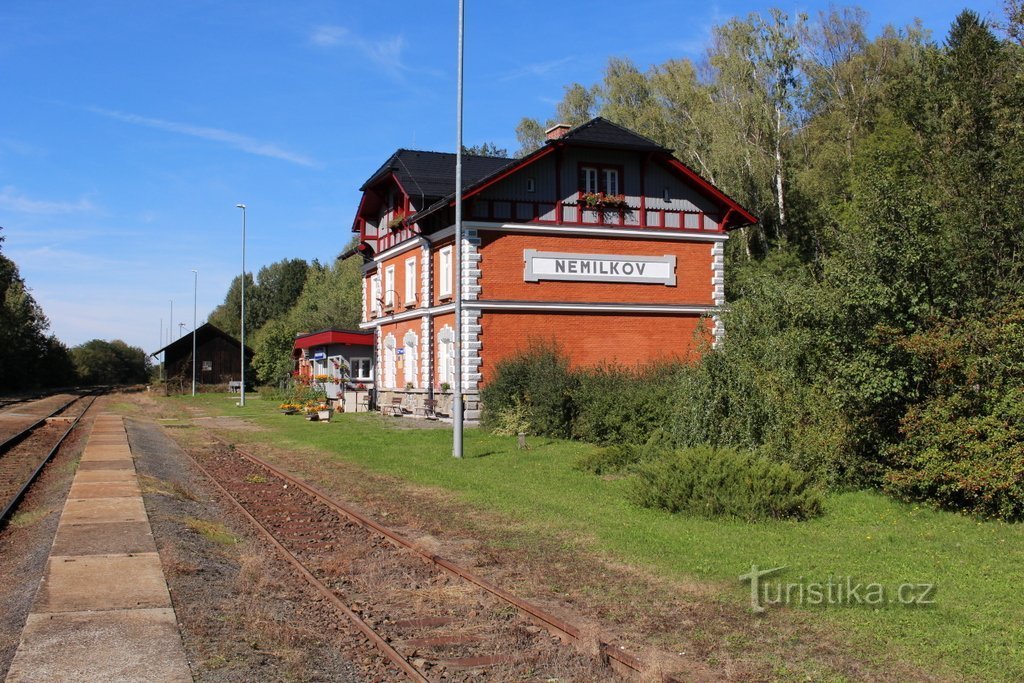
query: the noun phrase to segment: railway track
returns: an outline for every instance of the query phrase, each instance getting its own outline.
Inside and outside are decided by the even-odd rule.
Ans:
[[[14,432],[5,434],[0,444],[0,526],[4,525],[22,498],[41,471],[72,432],[97,397],[93,392],[74,397]]]
[[[617,675],[632,679],[681,681],[672,675],[657,674],[636,656],[600,639],[517,597],[445,559],[425,551],[407,539],[257,457],[215,437],[213,448],[193,455],[200,468],[292,566],[331,605],[353,623],[376,648],[412,681],[563,679],[595,681],[617,679]]]

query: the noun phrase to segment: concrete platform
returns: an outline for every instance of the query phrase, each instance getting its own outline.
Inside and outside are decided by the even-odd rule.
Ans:
[[[60,614],[33,614],[29,616],[20,647],[6,679],[7,683],[23,683],[45,681],[102,681],[106,683],[151,682],[190,683],[193,679],[181,651],[180,638],[173,610],[165,608],[101,612],[71,612]]]
[[[102,523],[67,524],[59,527],[51,553],[56,556],[139,554],[140,553],[156,553],[157,549],[148,522],[112,522]]]
[[[148,518],[140,495],[136,498],[128,497],[112,498],[68,499],[60,520],[59,525],[72,524],[106,522],[121,522],[146,521]]]
[[[121,417],[102,415],[95,422],[61,516],[47,568],[6,679],[7,683],[34,681],[192,681],[159,558],[142,498],[126,434]]]
[[[98,482],[78,481],[73,483],[69,495],[76,499],[105,498],[111,498],[137,496],[141,494],[141,489],[137,480],[131,481],[108,481]]]
[[[40,613],[172,607],[163,575],[159,557],[155,552],[136,555],[59,556],[50,558],[48,569],[33,608],[33,612]]]

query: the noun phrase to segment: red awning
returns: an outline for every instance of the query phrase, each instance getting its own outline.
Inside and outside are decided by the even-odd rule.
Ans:
[[[367,346],[373,346],[374,340],[373,333],[362,333],[340,330],[328,330],[314,333],[296,338],[293,349],[304,349],[331,344],[343,344]]]

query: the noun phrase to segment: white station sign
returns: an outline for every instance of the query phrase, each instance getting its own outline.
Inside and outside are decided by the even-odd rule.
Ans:
[[[524,280],[529,283],[544,280],[663,284],[673,287],[676,283],[676,255],[644,256],[544,252],[526,248],[524,252],[525,271]]]

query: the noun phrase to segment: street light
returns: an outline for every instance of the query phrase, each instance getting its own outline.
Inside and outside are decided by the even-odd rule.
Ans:
[[[245,407],[245,296],[245,246],[246,224],[246,204],[238,203],[236,207],[242,209],[242,266],[241,289],[241,367],[240,406]]]
[[[194,302],[193,325],[193,331],[192,335],[193,339],[193,347],[192,351],[193,359],[192,386],[192,396],[195,397],[196,393],[196,358],[197,346],[196,342],[197,296],[197,289],[198,271],[194,269],[192,271],[194,275]]]
[[[457,97],[456,118],[457,133],[456,150],[455,228],[456,262],[456,285],[454,289],[455,342],[454,347],[456,357],[454,380],[455,388],[453,398],[453,457],[460,459],[463,457],[463,427],[464,421],[463,388],[463,339],[462,310],[463,312],[462,281],[464,251],[462,242],[463,238],[462,166],[463,120],[463,72],[464,50],[464,0],[459,0],[458,13]]]

